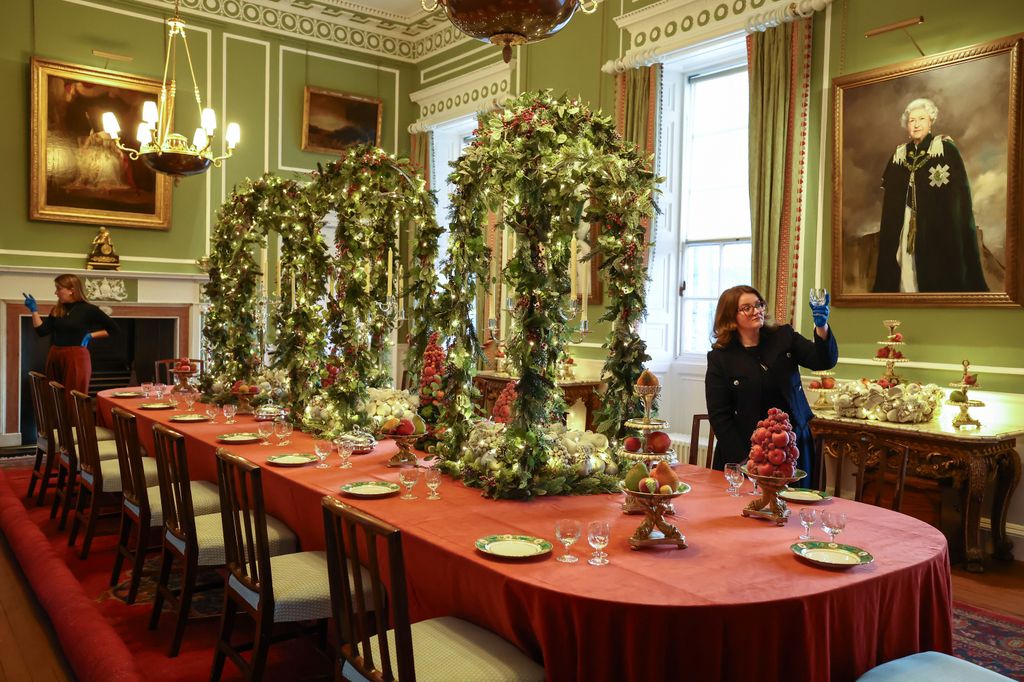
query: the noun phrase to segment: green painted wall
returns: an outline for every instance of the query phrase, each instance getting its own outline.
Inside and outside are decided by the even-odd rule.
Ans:
[[[802,272],[808,288],[813,285],[815,269],[813,255],[817,246],[816,221],[818,191],[824,192],[822,235],[822,284],[828,287],[831,269],[831,205],[832,132],[831,96],[828,101],[826,146],[820,149],[816,127],[820,121],[821,87],[830,87],[830,78],[872,69],[920,57],[910,40],[900,31],[864,39],[867,30],[919,15],[925,15],[925,23],[908,29],[927,56],[984,42],[1024,30],[1024,3],[993,0],[971,3],[968,11],[960,0],[902,0],[884,3],[836,0],[832,12],[831,41],[827,82],[821,79],[825,23],[823,15],[816,20],[815,92],[811,100],[813,109],[809,164],[808,244]],[[916,305],[912,307],[833,308],[832,320],[844,358],[871,358],[878,348],[875,342],[885,337],[882,319],[900,319],[907,344],[904,353],[915,362],[958,364],[966,356],[973,364],[1005,368],[1024,368],[1024,310],[1018,308],[937,308]],[[987,391],[1024,392],[1024,375],[992,372],[982,374],[981,381]],[[907,368],[902,373],[910,379],[944,384],[959,378],[955,371]],[[837,372],[844,378],[881,376],[881,367],[841,363]],[[825,167],[822,187],[818,187],[818,163]],[[803,332],[810,335],[812,323],[805,316]],[[800,304],[806,306],[806,289]]]
[[[408,136],[404,131],[415,115],[407,94],[413,82],[413,66],[303,42],[237,25],[220,24],[185,13],[190,49],[203,96],[217,110],[221,131],[228,120],[237,120],[242,126],[242,141],[234,157],[205,175],[181,180],[173,192],[172,225],[168,231],[110,227],[124,270],[195,272],[194,260],[205,254],[207,231],[213,225],[218,206],[238,182],[269,170],[286,176],[330,160],[329,156],[300,150],[304,84],[383,99],[382,146],[389,151],[408,153]],[[6,208],[4,226],[0,233],[0,264],[81,267],[98,226],[29,220],[30,58],[34,55],[103,69],[106,61],[92,55],[93,48],[133,57],[132,63],[110,62],[110,68],[159,79],[163,68],[164,19],[170,10],[129,2],[98,2],[59,0],[10,0],[4,4],[5,20],[0,28],[0,78],[13,99],[0,112],[0,124],[10,137],[5,152],[15,169],[0,187],[0,201]],[[179,62],[179,94],[176,115],[180,128],[192,130],[197,123],[184,59]],[[69,258],[27,254],[23,252],[83,254]]]

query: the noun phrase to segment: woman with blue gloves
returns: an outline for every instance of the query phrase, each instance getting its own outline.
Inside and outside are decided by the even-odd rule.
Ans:
[[[766,303],[758,291],[751,286],[735,286],[722,293],[716,308],[713,349],[709,352],[705,386],[708,414],[717,439],[713,462],[714,469],[723,469],[726,463],[742,463],[748,458],[751,436],[759,420],[765,418],[770,408],[775,407],[788,413],[795,433],[800,454],[797,466],[808,473],[808,481],[812,481],[811,466],[815,460],[813,439],[808,425],[813,415],[802,388],[799,367],[817,371],[834,368],[838,359],[838,347],[828,323],[829,297],[820,305],[810,305],[816,330],[812,342],[789,326],[766,322]]]
[[[39,337],[52,336],[52,344],[46,360],[45,373],[50,379],[60,382],[68,389],[88,393],[91,370],[91,358],[87,348],[90,340],[107,337],[118,332],[117,324],[105,313],[86,299],[81,281],[76,275],[64,274],[55,279],[55,294],[58,302],[44,320],[39,314],[37,302],[32,295],[26,294],[24,303],[32,314],[32,323]]]

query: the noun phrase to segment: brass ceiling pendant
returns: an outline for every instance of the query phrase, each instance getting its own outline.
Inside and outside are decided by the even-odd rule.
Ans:
[[[463,33],[479,40],[502,46],[503,59],[507,64],[511,59],[511,47],[545,39],[560,31],[571,19],[577,8],[588,14],[595,12],[597,8],[597,0],[421,0],[422,9],[429,11],[442,7],[450,22]]]

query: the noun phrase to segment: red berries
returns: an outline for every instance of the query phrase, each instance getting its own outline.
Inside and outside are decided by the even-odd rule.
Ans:
[[[791,477],[795,469],[795,465],[800,453],[795,443],[796,438],[787,414],[776,408],[770,408],[767,417],[757,423],[757,427],[751,437],[751,445],[747,469],[752,472],[762,476]]]

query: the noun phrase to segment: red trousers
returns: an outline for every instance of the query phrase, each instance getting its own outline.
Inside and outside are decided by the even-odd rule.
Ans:
[[[46,360],[45,373],[49,378],[64,385],[68,392],[76,390],[87,394],[91,375],[91,357],[87,348],[80,346],[51,346]]]

